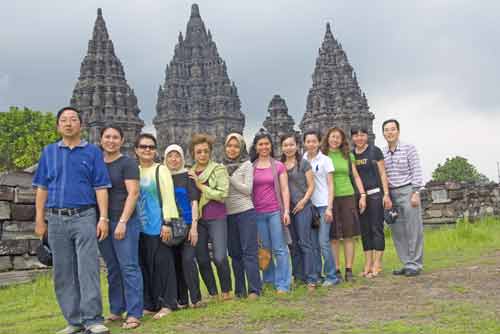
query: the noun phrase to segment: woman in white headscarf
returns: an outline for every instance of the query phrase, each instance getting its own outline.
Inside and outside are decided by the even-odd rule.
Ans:
[[[189,178],[188,172],[185,168],[184,153],[180,146],[175,144],[167,147],[164,156],[164,161],[172,176],[177,204],[180,208],[185,223],[191,226],[185,242],[177,246],[173,247],[177,277],[178,295],[178,300],[179,308],[186,308],[189,304],[189,297],[190,295],[192,308],[201,306],[201,296],[199,284],[199,274],[196,262],[196,256],[195,248],[198,238],[197,226],[198,222],[198,202],[200,197],[200,193],[193,180]]]

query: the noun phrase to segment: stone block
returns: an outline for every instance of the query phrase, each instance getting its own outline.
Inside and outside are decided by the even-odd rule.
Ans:
[[[0,272],[8,271],[12,269],[13,267],[12,263],[11,258],[10,256],[0,256]]]
[[[41,240],[39,239],[31,239],[33,240],[29,240],[29,254],[32,255],[36,255],[36,252],[38,247],[41,243]]]
[[[14,199],[14,188],[12,187],[1,185],[0,186],[0,200],[3,201],[13,201]]]
[[[1,240],[0,243],[0,256],[9,255],[21,255],[25,254],[29,252],[29,240]]]
[[[450,190],[449,192],[448,190],[448,195],[451,200],[459,200],[464,198],[464,191],[462,190]]]
[[[3,231],[2,234],[2,240],[27,240],[36,239],[34,232],[17,232],[7,231]]]
[[[452,182],[450,181],[445,183],[445,188],[448,190],[458,190],[462,188],[462,184],[458,182]]]
[[[457,215],[457,214],[453,208],[449,207],[445,208],[447,209],[442,210],[442,212],[444,216],[449,218],[456,217]]]
[[[25,188],[17,187],[15,190],[14,202],[17,203],[27,203],[31,204],[35,203],[35,191],[31,188]]]
[[[25,204],[12,204],[11,207],[11,211],[12,219],[16,221],[34,221],[35,217],[35,205]]]
[[[441,189],[439,190],[435,190],[431,191],[432,202],[435,203],[448,203],[452,201],[448,198],[448,193],[446,189]]]
[[[11,217],[11,212],[10,203],[5,201],[0,201],[0,220],[9,220]]]
[[[3,222],[3,232],[34,232],[35,224],[33,221],[7,221]]]
[[[13,269],[15,270],[19,270],[38,269],[47,268],[47,267],[39,262],[36,256],[31,256],[27,254],[25,254],[21,256],[15,256],[13,259]]]
[[[429,210],[428,210],[427,214],[432,218],[439,218],[443,216],[442,210],[438,210],[433,209]]]
[[[32,181],[33,175],[32,173],[24,172],[10,172],[0,175],[0,185],[4,185],[8,186],[15,187],[19,186],[25,188],[30,188],[32,185]]]

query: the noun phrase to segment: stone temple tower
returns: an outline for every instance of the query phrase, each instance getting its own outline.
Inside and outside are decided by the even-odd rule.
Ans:
[[[320,130],[322,134],[329,128],[335,126],[341,127],[349,137],[352,125],[364,126],[368,129],[370,141],[374,141],[373,126],[374,115],[370,112],[366,97],[360,88],[353,68],[349,63],[341,44],[334,37],[329,23],[327,23],[325,36],[316,61],[316,65],[312,76],[313,84],[308,93],[306,111],[299,126],[303,132],[310,129]]]
[[[290,133],[296,133],[294,128],[295,122],[291,115],[290,116],[288,112],[288,108],[284,99],[279,95],[274,95],[268,106],[268,115],[263,123],[263,127],[270,133],[273,141],[275,157],[280,157],[281,155],[280,139],[282,135]]]
[[[105,22],[102,15],[102,11],[99,7],[92,37],[88,43],[88,51],[82,62],[79,77],[73,92],[70,104],[82,112],[83,128],[87,133],[88,139],[91,143],[99,143],[101,128],[107,124],[114,124],[123,128],[125,140],[123,152],[129,154],[133,153],[133,144],[136,137],[144,126],[144,122],[140,119],[137,99],[134,92],[127,83],[123,67],[115,53],[113,43],[109,37]]]
[[[223,155],[223,144],[225,136],[231,132],[242,133],[245,123],[245,118],[241,110],[241,105],[236,86],[229,78],[225,61],[220,57],[210,31],[206,29],[197,5],[193,3],[185,35],[179,34],[173,57],[165,71],[165,81],[159,89],[156,109],[157,113],[153,121],[159,142],[160,150],[164,150],[167,145],[175,143],[181,145],[185,150],[187,161],[192,162],[188,149],[189,143],[193,134],[202,132],[215,136],[216,140],[213,158],[219,161]]]

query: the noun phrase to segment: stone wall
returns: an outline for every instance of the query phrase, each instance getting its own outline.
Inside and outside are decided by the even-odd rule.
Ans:
[[[30,269],[35,269],[45,267],[38,262],[35,251],[41,241],[34,235],[34,230],[35,208],[34,204],[35,194],[31,186],[32,174],[27,172],[14,172],[16,173],[0,174],[0,271]]]
[[[459,219],[464,218],[473,221],[486,216],[500,216],[500,185],[495,183],[484,184],[464,183],[448,182],[444,183],[430,182],[426,185],[426,189],[422,194],[422,200],[424,224],[449,224],[454,223]]]

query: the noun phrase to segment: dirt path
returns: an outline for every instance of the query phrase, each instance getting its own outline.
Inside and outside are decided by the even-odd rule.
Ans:
[[[281,318],[252,322],[249,326],[248,319],[236,316],[229,320],[224,321],[214,328],[213,324],[191,323],[189,329],[181,326],[180,330],[202,333],[258,333],[262,334],[277,333],[377,333],[392,333],[383,329],[384,324],[394,324],[413,328],[411,332],[403,329],[397,333],[429,333],[423,329],[436,324],[446,327],[444,333],[448,333],[446,321],[450,321],[450,326],[457,322],[454,317],[471,317],[472,320],[487,315],[500,325],[500,250],[482,258],[478,263],[425,273],[416,278],[394,277],[388,273],[369,281],[360,281],[351,287],[335,288],[325,292],[306,297],[280,300],[279,304],[287,306],[291,312],[300,310],[296,318],[285,316]],[[436,329],[436,333],[444,332]],[[467,329],[462,333],[470,333]]]

